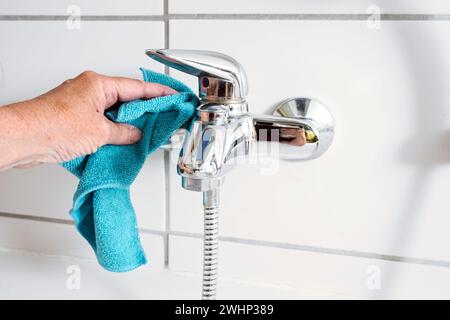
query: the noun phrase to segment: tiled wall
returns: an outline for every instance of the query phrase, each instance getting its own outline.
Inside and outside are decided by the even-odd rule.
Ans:
[[[253,113],[269,113],[276,103],[290,96],[316,96],[329,107],[336,119],[336,137],[330,150],[320,159],[305,163],[279,162],[275,174],[266,175],[262,166],[244,165],[235,169],[228,177],[221,196],[221,230],[220,275],[227,278],[338,293],[363,298],[450,298],[450,222],[447,197],[450,191],[450,115],[448,110],[450,73],[450,3],[444,0],[422,1],[306,1],[302,0],[236,1],[131,0],[127,1],[63,1],[1,0],[0,8],[0,104],[32,97],[87,69],[113,75],[139,77],[138,66],[164,71],[163,67],[147,59],[143,53],[145,49],[160,47],[215,50],[231,55],[241,62],[247,71],[250,88],[249,103]],[[0,174],[0,246],[55,254],[93,257],[90,250],[69,222],[68,211],[77,180],[55,164],[24,171],[11,170]],[[173,271],[201,272],[202,195],[181,189],[175,166],[176,153],[160,150],[150,157],[133,188],[133,199],[148,255],[154,259],[149,268],[164,268],[165,263]],[[67,8],[74,4],[81,9],[80,29],[68,29]],[[172,75],[195,87],[194,78],[172,71]]]

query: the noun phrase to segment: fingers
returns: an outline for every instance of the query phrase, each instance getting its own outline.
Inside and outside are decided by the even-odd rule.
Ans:
[[[141,131],[137,128],[133,126],[126,124],[115,123],[106,119],[107,123],[108,121],[109,131],[108,129],[109,135],[107,139],[106,144],[119,145],[124,145],[133,144],[137,142],[141,139]]]
[[[169,95],[177,93],[177,91],[169,87],[159,84],[146,82],[141,80],[119,77],[104,77],[107,102],[107,107],[109,107],[118,101],[129,101],[137,99],[148,99],[156,97]]]

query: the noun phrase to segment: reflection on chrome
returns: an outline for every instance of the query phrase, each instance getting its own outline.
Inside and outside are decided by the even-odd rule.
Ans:
[[[324,153],[330,146],[334,132],[333,120],[328,110],[319,102],[306,98],[295,98],[286,100],[278,105],[272,115],[254,115],[249,113],[246,98],[248,89],[247,80],[243,67],[234,59],[221,53],[207,51],[163,49],[159,50],[147,50],[146,55],[170,67],[198,77],[201,103],[186,135],[178,161],[178,172],[181,176],[183,187],[191,190],[202,191],[213,189],[221,185],[223,178],[236,164],[240,158],[256,153],[261,156],[273,156],[289,160],[306,160],[316,158]],[[275,143],[278,148],[270,148]],[[274,149],[278,152],[269,152]]]

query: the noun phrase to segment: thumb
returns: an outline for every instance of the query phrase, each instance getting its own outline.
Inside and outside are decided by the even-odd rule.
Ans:
[[[108,139],[107,144],[118,145],[124,145],[133,144],[137,142],[141,139],[142,134],[140,130],[133,126],[127,124],[115,123],[111,121],[107,120],[109,127],[109,135]]]

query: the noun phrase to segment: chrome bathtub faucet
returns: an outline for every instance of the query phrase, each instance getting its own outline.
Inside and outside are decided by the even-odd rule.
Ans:
[[[205,215],[203,299],[214,299],[216,294],[217,278],[219,189],[226,175],[238,162],[237,160],[251,154],[264,157],[276,156],[281,159],[294,160],[305,160],[317,158],[325,152],[331,145],[334,133],[334,123],[331,114],[320,102],[307,98],[294,98],[285,100],[279,104],[271,115],[255,115],[250,113],[247,102],[248,86],[246,74],[242,66],[233,58],[217,52],[192,50],[159,49],[145,51],[149,57],[170,67],[197,77],[198,81],[200,104],[197,108],[195,116],[185,137],[178,161],[177,170],[182,179],[182,187],[188,190],[203,192],[203,200]],[[268,152],[275,144],[277,152]]]

